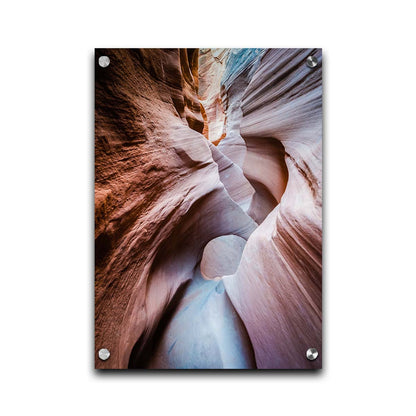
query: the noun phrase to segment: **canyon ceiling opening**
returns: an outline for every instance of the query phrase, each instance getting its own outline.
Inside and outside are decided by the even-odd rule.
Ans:
[[[318,369],[322,366],[322,55],[321,49],[95,49],[95,366],[99,369]]]

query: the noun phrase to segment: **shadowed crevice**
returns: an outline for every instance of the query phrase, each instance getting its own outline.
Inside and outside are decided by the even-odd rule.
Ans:
[[[144,334],[141,335],[135,344],[131,352],[128,367],[130,369],[143,369],[147,368],[147,364],[152,357],[153,352],[157,347],[170,321],[174,315],[177,308],[190,282],[189,280],[181,284],[170,302],[166,307],[165,311],[162,316],[157,327],[153,332],[153,334],[148,337],[148,341],[144,342]]]

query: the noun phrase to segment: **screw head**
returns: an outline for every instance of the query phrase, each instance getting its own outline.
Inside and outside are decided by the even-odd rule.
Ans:
[[[110,62],[110,58],[107,56],[100,56],[98,62],[100,66],[104,68],[108,66],[109,66]]]
[[[313,68],[317,66],[318,64],[318,59],[312,55],[307,58],[306,63],[309,68]]]
[[[110,357],[110,353],[108,349],[104,348],[98,351],[98,355],[100,359],[104,361],[108,359]]]
[[[317,349],[315,348],[310,348],[306,351],[306,355],[307,359],[311,361],[316,360],[319,354]]]

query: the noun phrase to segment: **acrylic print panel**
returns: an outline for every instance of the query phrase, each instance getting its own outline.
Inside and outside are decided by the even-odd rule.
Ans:
[[[95,357],[97,369],[321,369],[322,128],[321,49],[97,49],[95,63],[95,244]]]

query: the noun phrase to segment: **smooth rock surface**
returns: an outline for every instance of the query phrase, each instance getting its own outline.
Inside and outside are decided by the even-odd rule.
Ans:
[[[322,93],[321,50],[276,49],[267,51],[242,98],[242,109],[241,134],[247,144],[247,156],[243,171],[256,172],[256,178],[276,199],[280,196],[280,204],[275,207],[249,238],[236,276],[224,279],[225,286],[232,302],[247,328],[255,352],[257,367],[262,368],[321,368],[321,354],[316,361],[304,361],[305,350],[314,345],[321,352],[322,238]],[[272,169],[275,175],[279,176],[281,161],[280,153],[276,153],[275,161],[267,159],[262,167],[254,160],[263,154],[264,138],[269,142],[273,140],[284,148],[288,175],[287,185],[281,196],[282,186],[274,188],[266,172]],[[318,58],[319,64],[314,70],[306,66],[306,58],[312,54]],[[255,158],[249,156],[253,151]]]
[[[222,282],[204,280],[198,270],[190,284],[186,286],[178,301],[173,303],[173,310],[165,313],[165,317],[152,341],[148,346],[144,354],[135,355],[136,351],[134,348],[129,363],[130,368],[169,369],[169,368],[184,369],[249,369],[256,368],[253,350],[243,323],[234,309],[226,293]]]
[[[201,262],[201,273],[204,278],[208,280],[220,280],[223,276],[232,275],[237,271],[246,242],[243,238],[233,235],[228,235],[224,236],[218,237],[209,242],[204,249],[204,250]]]

